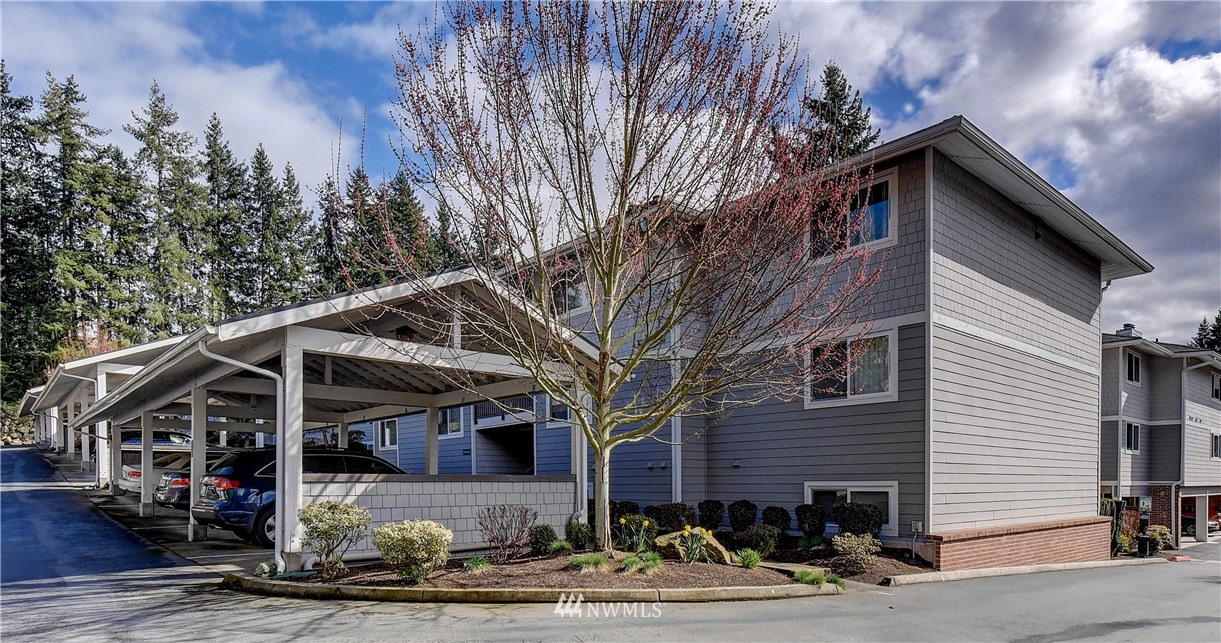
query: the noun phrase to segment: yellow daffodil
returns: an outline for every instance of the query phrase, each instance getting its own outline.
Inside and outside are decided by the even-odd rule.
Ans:
[[[619,520],[619,524],[626,524],[626,519],[621,517]]]
[[[648,520],[644,520],[643,522],[643,526],[646,527],[648,527],[650,523]]]

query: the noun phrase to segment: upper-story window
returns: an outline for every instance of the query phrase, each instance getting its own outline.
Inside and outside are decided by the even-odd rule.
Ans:
[[[1139,354],[1131,351],[1126,351],[1126,381],[1139,385],[1141,382],[1141,358]]]
[[[893,399],[895,367],[896,338],[894,329],[847,342],[836,342],[815,346],[812,350],[811,359],[822,365],[817,369],[826,375],[810,383],[808,402],[815,405],[826,404],[860,402],[879,399]]]
[[[852,221],[860,221],[859,225],[853,232],[851,239],[851,246],[865,245],[893,238],[893,219],[890,204],[892,178],[888,177],[860,191],[854,209],[849,215]]]
[[[549,398],[548,405],[548,414],[550,421],[557,422],[568,422],[571,417],[571,412],[569,407],[559,402],[552,398]]]
[[[589,299],[588,290],[583,278],[579,274],[567,277],[556,277],[553,283],[551,297],[553,307],[557,314],[570,314],[588,309],[589,305]]]
[[[1125,451],[1132,453],[1140,453],[1140,425],[1132,423],[1126,423],[1125,442]]]
[[[1221,401],[1221,374],[1213,373],[1212,376],[1212,382],[1211,397],[1215,400]]]
[[[461,436],[463,432],[461,407],[442,409],[438,412],[438,436],[441,438],[449,438]]]
[[[1221,459],[1221,434],[1211,434],[1211,450],[1210,454],[1213,459]]]
[[[398,432],[397,419],[383,420],[376,423],[378,432],[378,449],[396,448],[398,443]]]

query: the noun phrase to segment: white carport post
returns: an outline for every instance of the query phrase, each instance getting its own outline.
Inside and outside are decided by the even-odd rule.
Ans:
[[[277,476],[276,514],[277,531],[276,546],[280,551],[279,559],[284,563],[285,571],[299,571],[303,569],[302,529],[297,516],[302,504],[302,486],[303,464],[302,460],[304,384],[303,379],[303,352],[301,347],[290,343],[291,332],[286,334],[282,358],[282,384],[283,422],[277,426],[277,460],[280,470]]]
[[[438,407],[431,406],[426,409],[425,473],[429,475],[436,475],[438,472],[438,451],[439,411]]]
[[[588,441],[582,428],[575,422],[570,422],[570,455],[571,471],[575,478],[574,509],[574,514],[578,516],[584,516],[586,522],[593,524],[591,518],[588,514]],[[569,413],[583,412],[587,418],[592,418],[591,406],[588,396],[582,396],[583,404],[581,409],[572,409]]]
[[[1210,506],[1209,503],[1210,499],[1209,495],[1195,496],[1195,539],[1199,542],[1208,542],[1208,522]]]
[[[206,469],[207,390],[198,387],[191,390],[191,433],[192,437],[189,472],[190,488],[190,506],[194,507],[199,498],[200,490],[199,481]],[[206,540],[207,526],[198,523],[193,514],[188,510],[189,517],[188,526],[188,541]]]
[[[66,409],[60,410],[57,406],[57,417],[66,417],[66,421],[62,421],[62,430],[64,437],[66,448],[66,453],[69,459],[75,459],[77,454],[76,451],[76,439],[70,424],[75,416],[75,411],[72,400],[69,401]]]
[[[109,485],[111,495],[116,496],[123,495],[124,491],[119,486],[119,480],[122,474],[122,428],[112,419],[109,425],[110,438],[109,443],[110,454],[109,455]]]
[[[348,426],[348,422],[340,422],[338,425],[338,441],[337,445],[339,449],[347,449],[349,445],[348,441],[349,439]]]
[[[55,445],[58,448],[64,448],[63,432],[60,427],[59,415],[59,411],[58,407],[51,407],[47,412],[50,428],[54,437]]]
[[[151,412],[144,412],[141,418],[141,480],[140,507],[139,516],[144,517],[149,517],[154,515],[153,495],[155,484],[152,473],[153,435],[153,427],[154,417]]]
[[[80,428],[81,442],[81,471],[85,471],[89,470],[91,449],[89,426],[85,426]],[[83,390],[79,396],[79,401],[82,414],[87,410],[88,406],[87,398]],[[75,404],[69,404],[70,414],[74,419],[75,415],[74,409]],[[72,423],[70,418],[69,423]]]
[[[95,426],[96,435],[99,437],[95,443],[96,473],[96,487],[101,488],[102,484],[110,481],[111,462],[110,451],[103,453],[103,447],[110,448],[109,432],[110,422],[106,420],[98,420]],[[95,390],[95,405],[107,392],[107,373],[104,371],[99,373]]]

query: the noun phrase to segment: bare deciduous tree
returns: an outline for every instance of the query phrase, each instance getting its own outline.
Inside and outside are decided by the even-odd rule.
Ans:
[[[795,42],[769,28],[768,10],[754,5],[686,3],[461,3],[445,5],[435,28],[402,38],[397,74],[400,97],[394,109],[403,142],[399,158],[421,190],[451,215],[450,240],[473,270],[504,287],[487,295],[493,304],[438,292],[429,302],[462,316],[465,334],[514,358],[558,404],[587,411],[571,414],[570,422],[586,436],[595,458],[596,540],[609,548],[610,458],[616,446],[648,439],[660,440],[672,417],[708,415],[770,397],[800,395],[806,383],[844,381],[844,357],[811,348],[844,335],[855,323],[880,269],[861,241],[859,201],[866,177],[861,170],[810,161],[809,115],[799,98],[809,92]],[[532,328],[572,328],[597,346],[596,365],[550,334]],[[405,276],[417,276],[421,262],[385,228],[394,265]],[[535,323],[516,324],[524,301]],[[457,384],[470,386],[461,373],[449,373]]]

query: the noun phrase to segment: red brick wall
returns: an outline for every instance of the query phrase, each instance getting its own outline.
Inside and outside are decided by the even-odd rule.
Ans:
[[[1161,525],[1171,529],[1172,533],[1176,532],[1172,525],[1171,514],[1172,502],[1170,485],[1150,485],[1150,491],[1152,498],[1152,503],[1150,515],[1150,525]]]
[[[927,540],[934,545],[934,567],[944,571],[1037,564],[1105,560],[1110,558],[1110,518],[1103,516],[1090,517],[1011,526],[930,534]]]

